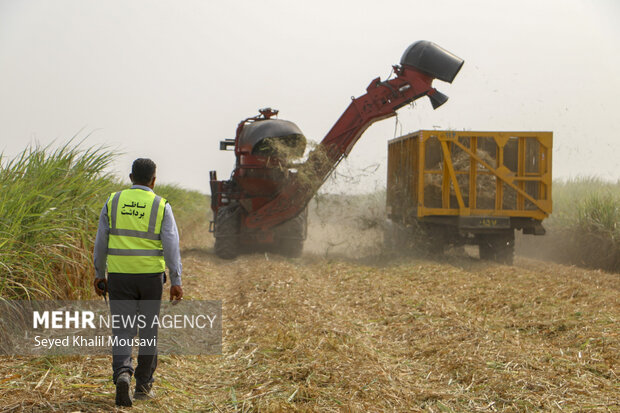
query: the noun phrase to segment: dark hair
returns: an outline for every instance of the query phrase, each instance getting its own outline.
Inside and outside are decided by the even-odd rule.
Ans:
[[[135,184],[141,184],[146,185],[150,184],[152,180],[155,175],[156,169],[156,165],[151,159],[145,158],[138,158],[133,162],[132,167],[132,171],[133,179]]]

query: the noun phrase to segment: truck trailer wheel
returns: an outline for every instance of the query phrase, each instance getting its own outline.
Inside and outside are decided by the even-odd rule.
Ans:
[[[427,254],[432,257],[441,257],[444,253],[448,242],[448,230],[447,226],[443,225],[428,223],[422,223],[421,226],[424,232],[424,237],[422,243]]]
[[[237,205],[228,205],[220,208],[217,213],[215,221],[215,254],[222,259],[234,259],[239,253],[239,238],[240,220],[241,216],[239,206]]]
[[[478,240],[480,259],[483,260],[489,260],[508,265],[512,265],[514,256],[514,231],[512,229],[504,233],[484,234],[480,234],[477,236]]]

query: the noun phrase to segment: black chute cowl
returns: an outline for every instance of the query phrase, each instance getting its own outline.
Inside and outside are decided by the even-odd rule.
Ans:
[[[453,81],[464,63],[463,60],[432,42],[423,40],[414,43],[407,48],[402,57],[400,63],[404,66],[410,66],[422,72],[440,80],[450,83]]]

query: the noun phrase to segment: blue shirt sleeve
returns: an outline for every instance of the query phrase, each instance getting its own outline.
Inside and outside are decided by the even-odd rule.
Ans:
[[[181,279],[182,267],[179,242],[179,234],[172,210],[171,206],[167,203],[165,207],[161,230],[161,237],[164,253],[164,258],[169,270],[169,276],[172,286],[181,285]]]
[[[94,248],[93,256],[95,271],[95,278],[106,278],[106,269],[108,245],[109,233],[109,224],[107,210],[107,200],[102,209],[100,214],[98,228]]]

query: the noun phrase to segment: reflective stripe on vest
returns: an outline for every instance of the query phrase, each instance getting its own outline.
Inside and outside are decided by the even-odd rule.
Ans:
[[[109,273],[156,273],[165,271],[165,264],[161,239],[161,230],[166,200],[150,191],[135,188],[113,193],[108,200],[108,215],[110,226],[107,264]]]

